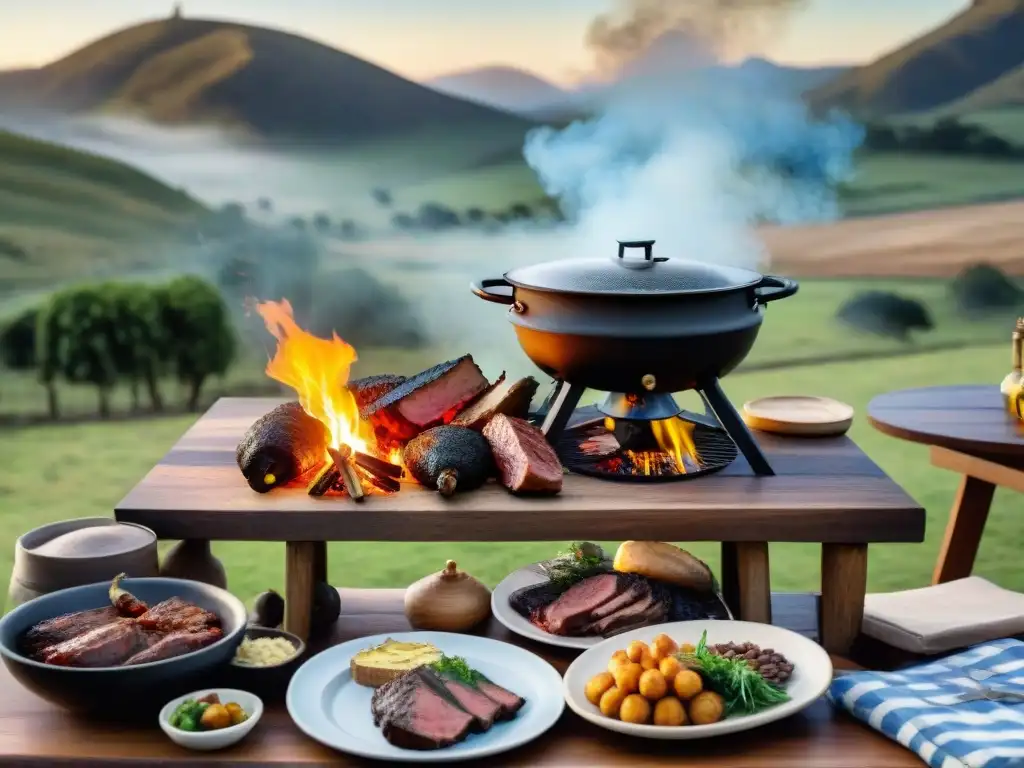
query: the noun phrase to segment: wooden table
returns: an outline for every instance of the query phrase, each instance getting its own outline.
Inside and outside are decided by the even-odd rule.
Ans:
[[[971,574],[996,486],[1002,486],[1024,493],[1024,425],[1007,411],[997,386],[970,385],[901,390],[876,397],[868,405],[869,419],[873,426],[888,435],[930,446],[931,464],[963,475],[948,521],[943,545],[933,575],[935,584],[965,577]]]
[[[711,740],[688,742],[656,742],[615,735],[583,720],[568,710],[552,730],[533,743],[499,757],[464,764],[467,768],[501,766],[532,768],[593,768],[675,766],[683,761],[693,768],[771,768],[802,765],[826,768],[919,768],[923,764],[915,755],[820,700],[803,713],[758,730]],[[0,765],[76,766],[157,764],[171,768],[192,768],[197,765],[256,766],[336,766],[340,768],[384,765],[332,752],[306,737],[294,726],[280,702],[267,702],[265,714],[253,733],[237,746],[221,752],[205,754],[189,752],[171,743],[156,725],[115,725],[96,723],[64,713],[25,690],[0,665]],[[373,634],[409,631],[402,612],[402,590],[340,590],[344,613],[328,642],[340,642]],[[815,621],[808,609],[814,603],[791,596],[776,600],[777,615],[791,627],[813,635]],[[513,642],[541,655],[563,673],[575,653],[519,640],[493,621],[481,634]],[[834,659],[838,669],[851,666],[842,659]]]
[[[923,542],[924,511],[847,438],[784,438],[762,433],[756,435],[777,474],[771,477],[755,476],[742,457],[718,474],[683,482],[640,484],[566,475],[562,494],[548,498],[516,498],[496,484],[448,499],[409,482],[397,495],[371,497],[359,505],[346,498],[310,498],[302,487],[276,489],[268,494],[256,494],[246,486],[234,459],[235,448],[246,429],[281,400],[226,398],[218,401],[116,508],[117,520],[148,525],[162,539],[262,540],[286,541],[286,627],[302,637],[308,633],[312,583],[326,576],[326,541],[542,541],[652,539],[671,541],[723,541],[722,589],[738,615],[748,620],[771,622],[768,541],[814,542],[822,544],[822,635],[825,648],[843,654],[859,631],[862,618],[869,542]]]

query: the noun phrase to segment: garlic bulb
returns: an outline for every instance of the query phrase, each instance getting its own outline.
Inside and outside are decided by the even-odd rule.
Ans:
[[[422,578],[407,589],[404,602],[405,615],[414,629],[458,632],[468,630],[486,619],[490,613],[490,590],[474,577],[458,570],[455,560],[448,560],[445,569]]]

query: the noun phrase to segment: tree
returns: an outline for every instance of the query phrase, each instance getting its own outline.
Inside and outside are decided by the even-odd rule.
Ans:
[[[104,286],[114,319],[113,326],[112,351],[115,367],[120,378],[128,382],[131,394],[133,411],[139,409],[139,384],[145,384],[153,410],[162,411],[163,403],[158,381],[162,361],[168,350],[167,341],[162,324],[161,311],[157,291],[149,285],[132,283],[110,283]]]
[[[184,276],[173,280],[157,292],[157,300],[161,306],[163,331],[168,339],[169,359],[179,380],[188,387],[188,410],[197,410],[203,385],[208,377],[225,373],[234,359],[236,352],[236,342],[227,307],[215,287],[195,276]]]
[[[422,205],[419,209],[417,219],[420,226],[427,230],[436,231],[448,229],[459,226],[460,220],[456,211],[442,204],[430,202]]]
[[[338,228],[340,237],[347,240],[357,240],[361,235],[361,231],[359,226],[354,220],[346,219],[339,223]]]
[[[467,220],[468,221],[473,224],[478,224],[484,221],[486,217],[486,212],[482,209],[478,207],[472,207],[467,210],[465,215]]]
[[[273,203],[271,199],[267,197],[260,197],[257,201],[257,207],[261,212],[266,213],[271,213],[273,210]]]
[[[524,203],[517,203],[510,206],[509,213],[513,220],[528,220],[533,218],[533,212],[531,208]]]
[[[71,383],[89,383],[97,388],[99,413],[103,418],[110,414],[109,394],[117,379],[112,340],[115,335],[115,316],[108,294],[98,286],[85,286],[63,290],[53,295],[43,312],[40,324],[38,355],[40,363],[40,375],[48,390],[50,415],[56,419],[58,415],[56,381],[60,376]]]
[[[298,231],[307,231],[307,223],[305,219],[301,217],[296,216],[289,219],[289,226]]]
[[[36,367],[36,332],[39,316],[39,309],[34,307],[24,311],[10,320],[0,331],[0,360],[4,366],[12,370],[30,370]]]
[[[393,198],[391,192],[384,188],[376,188],[371,191],[371,195],[378,204],[383,207],[390,207],[393,203]]]
[[[320,212],[313,216],[313,227],[319,234],[324,235],[329,234],[331,227],[331,221],[329,217],[326,213]]]
[[[392,225],[397,229],[409,231],[416,228],[417,221],[414,217],[406,213],[397,213],[392,218]]]

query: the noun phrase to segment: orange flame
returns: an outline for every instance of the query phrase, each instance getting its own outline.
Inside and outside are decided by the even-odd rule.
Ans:
[[[358,359],[354,348],[333,333],[331,339],[319,338],[305,331],[295,322],[291,305],[286,299],[279,302],[270,301],[257,304],[256,309],[263,319],[268,330],[278,341],[276,352],[265,369],[268,376],[294,389],[305,412],[328,427],[332,447],[336,449],[345,445],[356,451],[370,453],[367,447],[375,443],[370,425],[361,421],[356,401],[346,386],[349,379],[351,365]]]

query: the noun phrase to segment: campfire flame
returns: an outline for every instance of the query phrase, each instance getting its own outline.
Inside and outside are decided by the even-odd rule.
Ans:
[[[357,403],[346,385],[349,379],[351,365],[357,360],[355,349],[332,332],[331,340],[317,337],[304,330],[295,322],[291,305],[287,300],[257,303],[256,309],[263,319],[269,332],[277,339],[277,348],[265,371],[268,376],[292,388],[297,394],[303,410],[328,428],[332,448],[339,449],[346,445],[354,451],[370,453],[369,447],[375,443],[371,425],[360,420]]]

